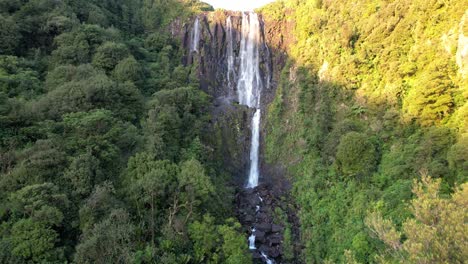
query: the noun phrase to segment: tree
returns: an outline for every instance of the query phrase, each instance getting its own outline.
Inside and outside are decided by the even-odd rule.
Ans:
[[[190,87],[184,87],[171,90],[164,90],[156,93],[150,104],[151,109],[149,110],[145,125],[145,133],[149,142],[148,149],[156,152],[159,158],[177,161],[177,157],[180,150],[184,148],[189,148],[194,138],[200,135],[202,125],[205,121],[207,116],[205,110],[208,103],[208,96],[203,92],[198,89]]]
[[[129,52],[126,46],[123,44],[112,42],[106,42],[100,46],[93,57],[92,64],[97,68],[103,69],[107,72],[111,72],[118,64],[120,61],[129,56]]]
[[[464,263],[468,256],[468,250],[466,246],[466,239],[468,236],[468,232],[465,221],[468,216],[466,209],[468,205],[468,184],[464,183],[452,194],[450,198],[444,198],[440,197],[439,192],[441,181],[440,179],[435,180],[424,174],[422,174],[421,182],[415,181],[413,185],[413,192],[416,197],[412,200],[410,208],[414,217],[408,219],[403,223],[402,232],[399,232],[391,221],[382,218],[379,213],[373,213],[368,216],[366,223],[373,233],[387,245],[392,253],[392,258],[407,263]],[[384,255],[381,259],[389,258]],[[402,241],[402,237],[406,238]]]
[[[102,264],[111,262],[112,263],[127,263],[131,262],[133,255],[135,228],[131,222],[128,213],[122,209],[116,209],[111,212],[107,219],[93,226],[93,228],[85,231],[80,242],[76,248],[76,253],[74,259],[76,263],[95,263]]]
[[[29,185],[11,194],[10,199],[12,215],[18,217],[29,217],[38,222],[44,223],[44,224],[57,227],[61,225],[64,218],[64,212],[68,209],[69,203],[68,198],[60,192],[58,187],[51,183],[45,183],[41,184]]]
[[[464,183],[468,180],[466,172],[468,171],[468,133],[464,133],[466,134],[462,134],[457,143],[454,144],[450,149],[448,153],[448,157],[449,167],[455,172],[455,176],[456,182],[460,183]]]
[[[79,211],[80,229],[83,231],[87,231],[93,228],[97,223],[101,222],[107,218],[111,213],[115,209],[121,208],[123,204],[116,196],[116,192],[113,185],[109,182],[105,182],[101,185],[97,185],[89,196],[84,202],[82,206]]]
[[[66,171],[65,177],[71,180],[72,185],[82,194],[89,194],[89,191],[96,185],[108,180],[112,181],[116,179],[116,175],[120,158],[123,153],[131,153],[138,140],[138,136],[135,127],[127,122],[124,122],[114,117],[111,111],[99,109],[94,111],[73,113],[64,115],[63,120],[60,125],[63,130],[60,136],[65,138],[64,146],[70,156],[71,163]]]
[[[178,181],[178,186],[179,194],[182,203],[187,203],[186,209],[188,210],[187,215],[187,219],[193,214],[196,207],[199,206],[208,200],[210,196],[214,193],[214,188],[210,179],[206,174],[205,170],[200,162],[196,160],[192,159],[182,163],[180,166],[180,171],[177,177]]]
[[[19,29],[18,27],[11,17],[7,17],[1,14],[0,15],[0,39],[3,39],[0,43],[0,54],[9,54],[7,55],[13,54],[18,46],[21,36],[19,33]]]
[[[66,165],[66,155],[62,147],[57,140],[47,139],[45,140],[39,140],[35,142],[36,143],[22,152],[26,158],[21,161],[21,166],[17,166],[15,169],[14,176],[20,181],[33,184],[34,183],[40,183],[45,181],[52,182],[58,180],[57,175],[61,175]]]
[[[140,65],[137,61],[133,56],[131,56],[122,60],[118,63],[113,71],[113,76],[118,80],[123,82],[127,81],[138,82],[142,77],[142,70]]]
[[[72,193],[83,197],[87,197],[91,192],[95,184],[103,180],[104,174],[101,168],[99,160],[91,154],[91,148],[88,148],[88,152],[73,158],[71,163],[68,168],[64,173],[64,177],[70,181],[72,188]]]
[[[38,72],[31,68],[31,63],[24,59],[13,56],[0,56],[0,91],[5,93],[10,97],[21,97],[29,99],[39,94],[43,91],[41,85],[39,74]]]
[[[365,134],[354,132],[350,132],[341,137],[340,142],[337,148],[336,159],[340,170],[346,175],[360,175],[365,176],[370,174],[375,169],[377,158],[377,154],[374,145]]]
[[[189,233],[190,237],[193,242],[194,256],[197,263],[207,263],[218,258],[216,250],[219,245],[220,236],[217,231],[218,231],[214,221],[215,220],[212,216],[208,215],[204,215],[202,221],[196,221],[189,225]]]
[[[210,194],[214,192],[212,184],[209,177],[206,175],[205,170],[200,162],[194,159],[192,159],[182,163],[180,166],[180,172],[178,176],[179,185],[179,189],[188,193],[189,193],[191,200],[198,198],[202,201],[206,200]]]
[[[231,264],[245,264],[252,263],[252,258],[249,256],[247,244],[244,236],[239,236],[240,230],[240,224],[236,221],[232,219],[227,219],[226,224],[219,227],[218,230],[223,240],[222,248],[222,252],[224,259],[224,263]]]
[[[52,58],[56,65],[62,65],[71,64],[76,65],[86,63],[90,63],[93,55],[98,47],[104,42],[115,38],[114,34],[110,31],[104,29],[97,25],[82,25],[72,30],[74,31],[64,33],[58,36],[55,40],[57,47],[52,53]]]
[[[54,262],[63,260],[63,251],[55,247],[58,240],[58,235],[55,231],[48,227],[43,223],[35,221],[32,219],[22,219],[13,225],[11,232],[12,255],[19,258],[24,261],[32,261],[37,263],[44,262]]]
[[[454,85],[450,78],[449,71],[450,67],[446,61],[439,61],[437,60],[429,65],[425,71],[423,71],[415,83],[415,87],[409,91],[408,96],[405,98],[403,106],[407,119],[417,118],[422,125],[427,126],[439,123],[452,111],[453,103],[452,92]]]
[[[160,219],[167,207],[172,196],[175,195],[176,177],[178,170],[177,166],[167,161],[161,161],[155,160],[153,156],[147,153],[140,153],[130,159],[127,167],[126,180],[129,184],[128,190],[131,198],[135,203],[138,215],[143,222],[150,226],[146,229],[151,236],[151,242],[154,246],[156,240],[155,235],[158,230]],[[149,207],[149,211],[144,209]]]
[[[107,109],[117,114],[122,120],[135,121],[142,108],[141,95],[136,87],[131,82],[119,83],[112,80],[99,70],[89,68],[89,65],[83,65],[75,68],[76,74],[71,75],[74,77],[66,77],[70,81],[62,83],[42,98],[32,105],[38,111],[37,116],[41,114],[48,118],[54,119],[58,119],[64,114],[76,112],[84,112],[97,109]],[[53,87],[56,85],[51,83],[49,84]],[[57,75],[63,75],[63,73],[57,73]]]

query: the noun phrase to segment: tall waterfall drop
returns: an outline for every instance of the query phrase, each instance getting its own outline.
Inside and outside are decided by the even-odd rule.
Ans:
[[[233,32],[232,19],[230,15],[226,20],[226,34],[227,48],[226,52],[227,64],[228,68],[227,75],[228,84],[231,92],[233,88],[232,82],[235,77],[234,53],[233,48]]]
[[[192,30],[191,50],[192,52],[194,51],[198,52],[198,45],[200,37],[199,19],[198,16],[195,20],[193,29]]]
[[[256,109],[255,113],[252,120],[251,127],[252,134],[250,153],[250,167],[247,188],[253,188],[258,186],[259,172],[259,157],[260,127],[261,116],[260,103],[260,99],[262,87],[259,64],[259,47],[261,40],[260,22],[257,13],[243,13],[242,20],[242,36],[240,46],[240,56],[239,77],[237,87],[239,103]]]

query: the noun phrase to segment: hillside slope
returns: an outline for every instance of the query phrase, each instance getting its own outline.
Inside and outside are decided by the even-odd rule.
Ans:
[[[380,260],[404,262],[462,263],[467,256],[466,243],[466,197],[451,207],[447,206],[443,214],[461,212],[456,222],[436,221],[437,231],[428,229],[429,220],[421,218],[422,208],[415,207],[414,202],[431,203],[431,214],[438,215],[435,203],[436,189],[440,189],[440,195],[448,199],[456,186],[466,182],[468,174],[467,98],[468,94],[467,66],[468,4],[464,1],[299,1],[278,1],[260,10],[277,39],[289,43],[287,52],[289,59],[281,74],[275,99],[269,107],[267,116],[265,154],[268,162],[287,168],[287,176],[293,183],[293,200],[300,208],[302,255],[304,263],[359,261],[363,264]],[[431,196],[418,193],[413,181],[422,178],[432,190]],[[461,231],[456,235],[440,231],[450,226]],[[415,217],[420,225],[409,228],[411,219]],[[393,246],[386,246],[379,238],[389,243],[389,236]],[[420,198],[413,201],[413,208],[409,204],[412,198]],[[427,245],[423,244],[428,239],[434,241]],[[429,174],[434,180],[427,180]]]

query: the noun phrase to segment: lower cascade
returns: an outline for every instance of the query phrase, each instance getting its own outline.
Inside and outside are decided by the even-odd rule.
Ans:
[[[255,238],[254,231],[255,233],[255,228],[252,229],[252,233],[249,237],[249,248],[250,250],[254,250],[256,249],[255,242]]]
[[[259,168],[258,164],[259,158],[259,149],[260,131],[261,109],[256,109],[255,113],[252,119],[252,137],[251,141],[250,160],[251,163],[249,172],[248,183],[247,188],[253,188],[258,186],[259,172]]]

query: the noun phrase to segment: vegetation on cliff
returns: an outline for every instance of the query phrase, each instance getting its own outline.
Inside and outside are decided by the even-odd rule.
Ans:
[[[226,174],[218,161],[200,139],[209,118],[208,107],[212,98],[198,89],[198,82],[191,74],[191,68],[182,66],[182,46],[176,38],[172,38],[169,25],[176,19],[182,23],[195,12],[212,8],[197,1],[122,0],[94,1],[83,0],[57,1],[40,0],[22,1],[2,0],[0,4],[0,263],[218,263],[247,263],[251,260],[238,222],[232,219],[233,190],[226,184]]]
[[[242,132],[248,110],[234,104],[214,119],[208,109],[216,104],[201,88],[196,62],[191,66],[182,65],[184,51],[179,39],[174,37],[193,14],[212,10],[211,6],[196,0],[0,0],[0,263],[222,263],[243,264],[252,262],[245,234],[233,215],[234,193],[231,174],[241,174],[244,169],[245,136]],[[278,26],[265,38],[288,46],[285,55],[279,47],[270,46],[273,56],[287,56],[288,60],[275,80],[276,93],[262,122],[266,123],[264,146],[266,161],[284,168],[293,186],[290,200],[282,199],[288,210],[299,208],[300,234],[285,210],[277,207],[273,213],[276,222],[283,223],[281,260],[299,263],[463,263],[468,257],[467,247],[468,107],[468,69],[460,51],[464,47],[460,37],[468,36],[468,6],[464,0],[280,0],[260,10],[266,25]],[[282,66],[279,58],[272,66],[272,71]]]
[[[293,24],[293,32],[283,32],[283,39],[295,42],[287,50],[289,59],[280,76],[276,96],[268,110],[266,140],[266,156],[269,163],[282,163],[294,185],[293,191],[294,199],[300,208],[302,255],[304,263],[341,262],[367,263],[379,261],[385,263],[462,263],[468,256],[466,251],[466,186],[457,188],[466,182],[468,174],[467,159],[467,94],[468,83],[457,60],[458,38],[467,34],[466,11],[468,7],[465,1],[370,1],[332,1],[287,0],[276,2],[260,10],[267,24],[284,25]],[[422,185],[414,183],[422,175],[431,175],[435,180],[422,177]],[[453,245],[462,245],[465,249],[458,249]],[[456,231],[447,232],[448,225]]]

